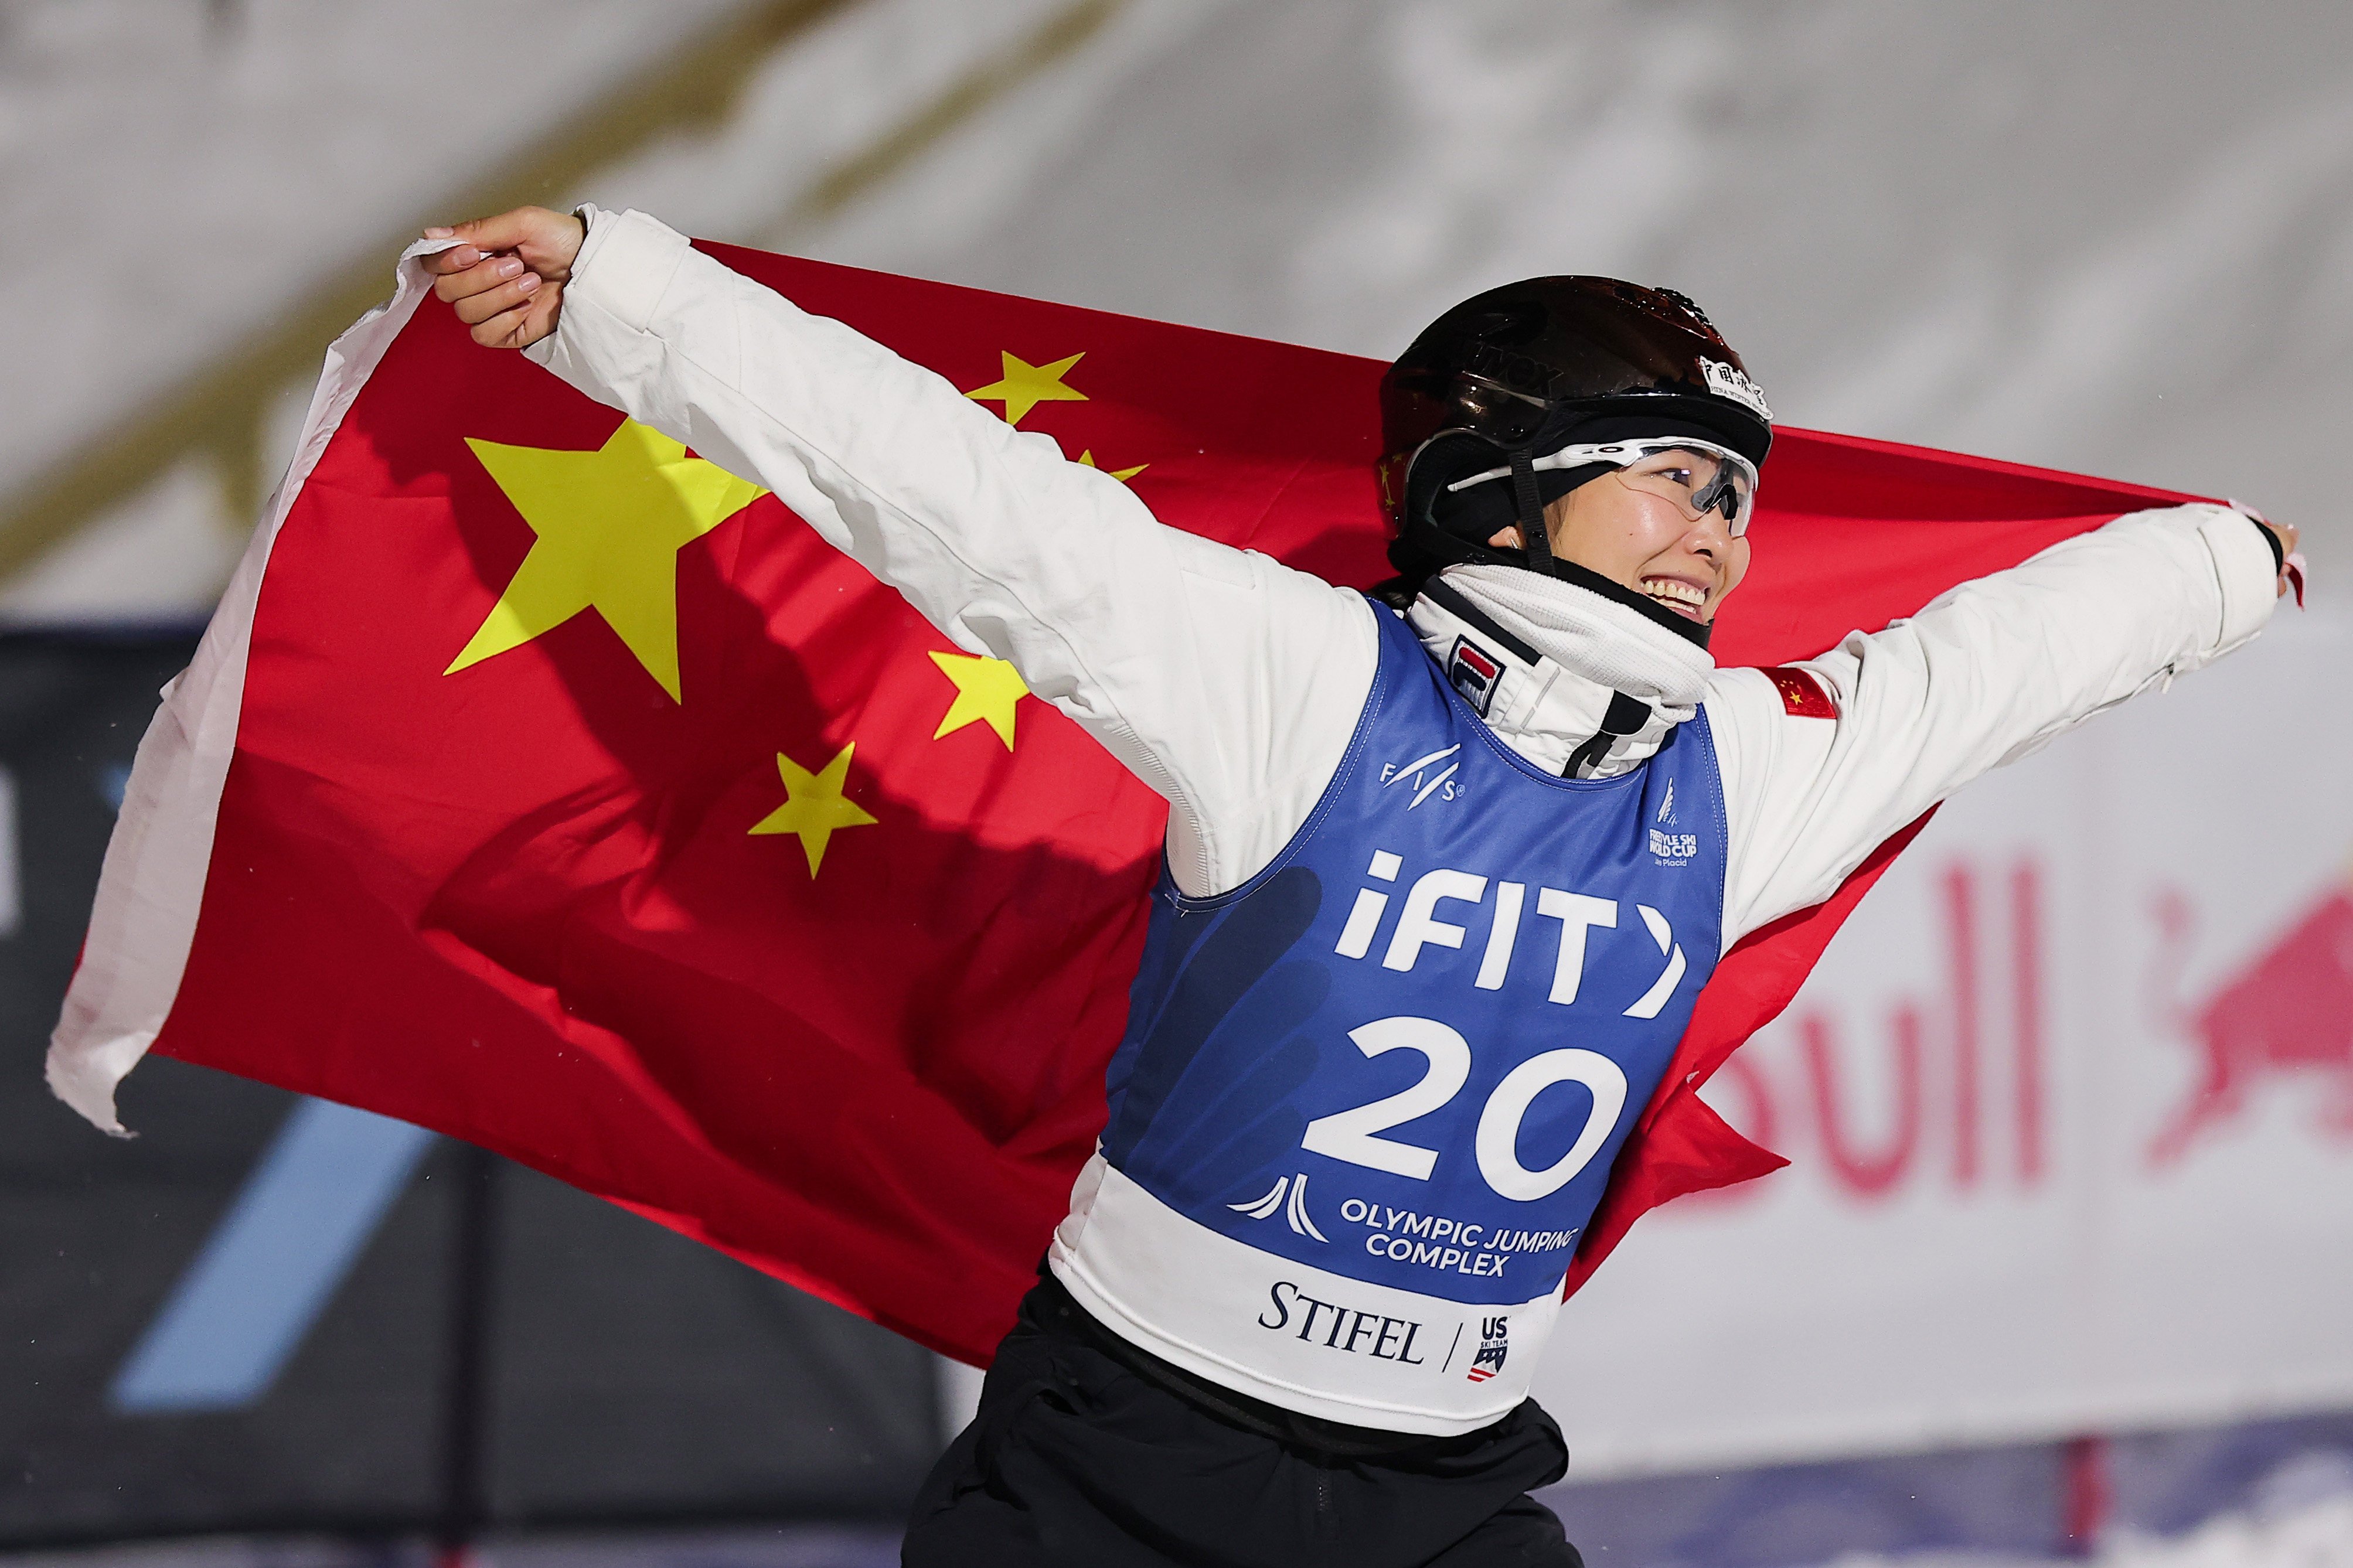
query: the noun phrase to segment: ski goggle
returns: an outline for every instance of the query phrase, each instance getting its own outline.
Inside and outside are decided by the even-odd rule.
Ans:
[[[1697,522],[1713,510],[1723,516],[1731,537],[1743,536],[1751,515],[1758,475],[1746,457],[1712,444],[1684,437],[1571,445],[1532,461],[1535,471],[1553,471],[1601,464],[1618,468],[1620,480],[1631,488],[1674,501],[1689,521]],[[1488,469],[1448,485],[1452,492],[1511,475],[1509,466]]]

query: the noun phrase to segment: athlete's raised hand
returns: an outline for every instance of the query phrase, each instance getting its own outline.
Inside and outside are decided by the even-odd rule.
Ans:
[[[556,330],[564,286],[586,235],[584,223],[574,216],[533,205],[451,226],[427,228],[426,238],[458,238],[467,243],[423,258],[424,268],[436,278],[436,296],[452,304],[459,320],[469,326],[475,342],[484,346],[519,349],[536,342]]]
[[[2273,523],[2266,519],[2262,521],[2279,541],[2284,562],[2279,575],[2277,593],[2282,598],[2295,592],[2300,606],[2303,597],[2302,558],[2299,552],[2300,531],[2295,523]]]
[[[2281,559],[2277,585],[2277,597],[2286,597],[2293,592],[2300,608],[2304,599],[2304,560],[2299,552],[2300,531],[2295,523],[2277,523],[2242,501],[2232,500],[2230,504],[2266,531]]]

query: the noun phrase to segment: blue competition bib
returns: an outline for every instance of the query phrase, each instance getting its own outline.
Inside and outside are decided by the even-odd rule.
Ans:
[[[1571,782],[1546,774],[1505,747],[1448,684],[1404,620],[1379,609],[1380,655],[1373,690],[1344,760],[1314,812],[1277,859],[1246,886],[1213,900],[1187,899],[1162,875],[1123,1043],[1109,1068],[1106,1162],[1186,1218],[1256,1249],[1365,1281],[1466,1303],[1526,1302],[1558,1286],[1628,1131],[1664,1073],[1719,951],[1726,816],[1704,712],[1681,726],[1650,762],[1617,779]]]

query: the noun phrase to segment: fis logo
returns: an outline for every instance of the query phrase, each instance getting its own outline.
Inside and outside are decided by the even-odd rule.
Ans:
[[[1412,810],[1434,794],[1446,802],[1456,798],[1459,787],[1454,779],[1460,766],[1461,742],[1402,764],[1384,763],[1379,775],[1381,787],[1386,789],[1410,779],[1414,789],[1406,809]]]
[[[1294,1177],[1279,1177],[1271,1188],[1261,1197],[1248,1202],[1227,1205],[1229,1209],[1257,1220],[1268,1219],[1279,1209],[1284,1210],[1289,1226],[1293,1232],[1328,1244],[1328,1239],[1314,1225],[1304,1205],[1304,1194],[1308,1178],[1303,1172]]]
[[[1449,681],[1483,720],[1489,714],[1502,670],[1499,660],[1464,637],[1458,637],[1446,664]]]
[[[1482,1319],[1481,1327],[1482,1341],[1467,1374],[1468,1381],[1482,1383],[1493,1377],[1503,1370],[1508,1355],[1508,1318],[1499,1316]]]

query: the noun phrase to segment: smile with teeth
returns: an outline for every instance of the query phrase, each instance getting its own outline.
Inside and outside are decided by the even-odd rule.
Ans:
[[[1648,595],[1671,607],[1697,609],[1704,607],[1707,596],[1705,591],[1697,585],[1672,578],[1651,577],[1641,580],[1641,590]]]

